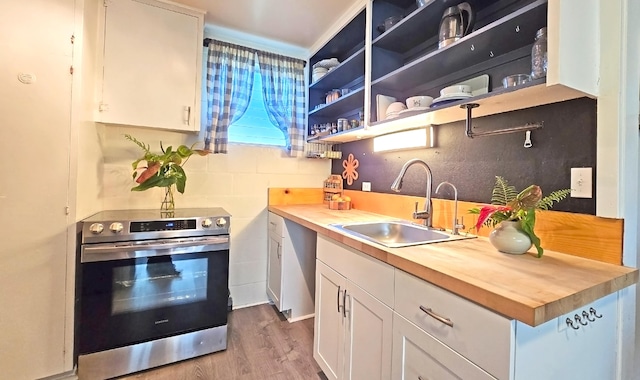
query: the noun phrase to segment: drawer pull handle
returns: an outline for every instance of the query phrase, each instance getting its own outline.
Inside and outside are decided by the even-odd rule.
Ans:
[[[343,317],[346,318],[346,301],[347,293],[346,288],[343,293],[343,304],[342,309],[343,313]]]
[[[271,225],[275,227],[276,225],[276,223],[274,222],[269,222]]]
[[[418,376],[418,380],[425,380],[420,376]]]
[[[589,310],[590,313],[597,318],[598,318],[598,319],[603,317],[602,315],[598,315],[596,309],[595,310],[592,306]]]
[[[586,311],[582,311],[582,316],[588,320],[590,322],[595,322],[596,319],[595,318],[591,318],[590,314]]]
[[[450,319],[440,316],[437,314],[433,312],[431,308],[427,308],[422,305],[418,307],[425,313],[435,319],[451,327],[453,327],[453,323]]]
[[[342,287],[338,286],[337,297],[337,312],[339,313],[341,312],[340,299],[341,288]]]

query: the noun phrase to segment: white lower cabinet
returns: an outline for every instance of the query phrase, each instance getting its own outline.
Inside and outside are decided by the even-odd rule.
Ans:
[[[444,380],[467,379],[495,379],[495,378],[432,336],[421,330],[411,322],[394,312],[393,317],[393,366],[392,379],[405,380]]]
[[[499,379],[510,380],[572,379],[615,379],[617,375],[617,292],[609,295],[536,327],[508,318],[356,250],[323,236],[318,236],[316,272],[314,358],[330,380],[390,379],[397,380]]]
[[[349,276],[360,277],[358,272],[369,265],[380,266],[371,274],[383,273],[382,280],[387,279],[391,291],[393,286],[393,268],[374,259],[356,254],[342,245],[329,243],[322,237],[318,237],[318,258],[316,265],[316,299],[314,343],[314,357],[324,372],[328,379],[371,380],[386,380],[391,378],[392,327],[393,313],[391,308],[367,290],[368,285],[374,285],[379,278],[373,276],[365,282],[364,288],[355,283]],[[349,255],[356,255],[350,258],[361,264],[354,266],[342,266],[341,274],[319,259],[323,257],[330,262],[341,256],[349,262]]]
[[[269,212],[268,220],[269,224],[268,237],[269,244],[268,248],[267,275],[267,295],[278,309],[285,314],[290,322],[312,317],[314,313],[316,233],[298,224],[284,219],[278,215]]]
[[[396,270],[395,279],[394,348],[393,379],[456,379],[487,379],[491,378],[517,380],[568,379],[616,379],[617,303],[617,293],[611,294],[562,316],[535,327],[502,316],[474,303],[400,270]]]

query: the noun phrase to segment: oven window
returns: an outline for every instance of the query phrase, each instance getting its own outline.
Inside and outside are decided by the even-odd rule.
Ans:
[[[139,259],[134,264],[127,266],[121,266],[113,268],[113,277],[112,315],[155,309],[197,302],[207,299],[208,258],[200,258],[185,260],[172,260],[170,256],[161,256]]]

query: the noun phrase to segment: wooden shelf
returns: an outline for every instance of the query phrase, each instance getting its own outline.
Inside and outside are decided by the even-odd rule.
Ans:
[[[341,115],[359,108],[364,108],[364,87],[361,87],[339,98],[335,101],[315,110],[309,111],[309,119],[322,118],[335,118],[336,121],[340,114]]]
[[[454,102],[441,107],[414,113],[409,112],[391,120],[373,123],[368,127],[320,137],[317,141],[338,142],[348,142],[416,128],[461,121],[466,119],[466,110],[460,107],[464,104],[475,103],[480,106],[472,110],[474,118],[549,104],[589,96],[584,93],[561,85],[547,86],[543,79],[534,81],[522,86],[499,90],[475,97]],[[460,133],[464,133],[462,129]]]
[[[347,84],[358,78],[363,76],[365,64],[365,50],[363,46],[360,50],[336,67],[330,71],[320,79],[309,86],[309,91],[320,91],[324,93],[337,88],[343,88]]]
[[[417,83],[427,83],[449,74],[489,60],[493,57],[497,57],[501,55],[532,44],[536,31],[546,25],[547,13],[547,0],[538,0],[498,20],[487,25],[447,47],[430,52],[408,64],[372,82],[372,87],[399,92],[415,87]],[[420,15],[425,10],[417,9]],[[396,24],[399,31],[402,24]],[[389,39],[393,34],[391,29]]]

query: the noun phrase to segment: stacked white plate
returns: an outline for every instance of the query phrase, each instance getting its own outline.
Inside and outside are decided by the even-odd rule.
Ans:
[[[312,72],[312,81],[315,82],[321,78],[325,75],[326,75],[329,70],[329,69],[322,67],[316,67],[318,68],[314,68]]]

